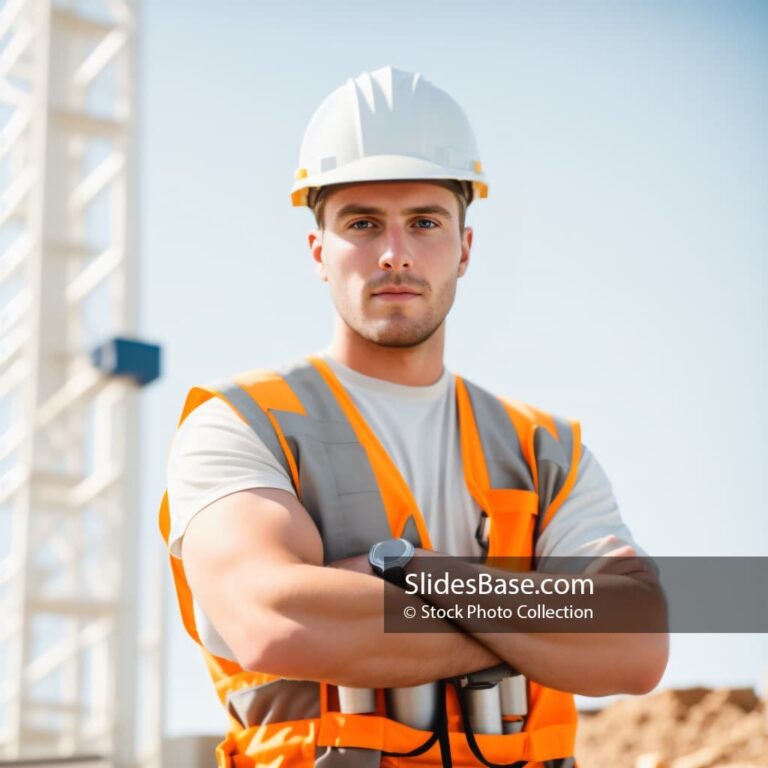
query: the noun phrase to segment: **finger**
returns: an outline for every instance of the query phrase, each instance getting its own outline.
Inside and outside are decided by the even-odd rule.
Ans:
[[[649,571],[651,570],[643,560],[639,558],[625,558],[619,559],[606,563],[598,569],[598,572],[622,573],[623,574],[628,573]]]
[[[656,572],[647,561],[641,558],[622,558],[604,564],[604,566],[596,570],[595,573],[614,575],[622,575],[640,579],[649,583],[658,583],[658,577]]]
[[[630,545],[623,545],[607,552],[603,557],[637,557],[638,553],[636,549]]]

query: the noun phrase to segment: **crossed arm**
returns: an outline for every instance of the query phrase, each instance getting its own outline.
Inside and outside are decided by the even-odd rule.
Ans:
[[[445,621],[443,633],[383,633],[383,582],[369,573],[366,554],[324,568],[321,537],[309,515],[297,499],[283,490],[259,489],[230,494],[208,506],[191,520],[183,541],[184,568],[195,598],[244,667],[296,679],[324,680],[339,685],[366,687],[404,687],[482,669],[504,661],[543,685],[587,695],[649,692],[659,681],[667,662],[668,642],[666,634],[558,634],[515,631],[502,634],[470,634]],[[605,589],[627,590],[635,580],[604,573]],[[419,609],[420,598],[401,593],[402,608],[410,604]],[[631,560],[625,560],[613,573],[631,572]],[[631,547],[615,553],[631,557]]]

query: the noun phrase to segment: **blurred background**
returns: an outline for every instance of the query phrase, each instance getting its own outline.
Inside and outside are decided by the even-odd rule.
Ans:
[[[248,368],[268,367],[323,348],[330,339],[332,316],[326,288],[315,275],[305,242],[312,214],[290,206],[289,193],[304,127],[322,98],[348,78],[387,65],[420,72],[458,99],[472,120],[491,194],[468,210],[476,244],[448,324],[447,366],[491,390],[582,421],[583,439],[606,469],[634,538],[652,555],[768,555],[768,308],[768,5],[740,0],[687,2],[346,2],[6,0],[0,4],[0,585],[0,758],[81,754],[121,765],[162,763],[162,739],[176,739],[172,755],[194,765],[199,734],[222,734],[227,725],[198,652],[181,627],[156,525],[169,447],[187,389]],[[676,635],[662,688],[763,688],[768,658],[766,635]],[[606,701],[579,698],[579,707],[592,710]]]

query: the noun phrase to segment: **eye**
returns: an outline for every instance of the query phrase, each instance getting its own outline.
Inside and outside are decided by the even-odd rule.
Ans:
[[[352,222],[349,226],[349,228],[362,231],[373,228],[374,225],[372,221],[368,220],[359,220]]]
[[[433,229],[439,226],[436,222],[430,219],[424,218],[420,218],[414,221],[416,228],[421,229]]]

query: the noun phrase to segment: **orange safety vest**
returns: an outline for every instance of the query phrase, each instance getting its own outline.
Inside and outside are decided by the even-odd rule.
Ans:
[[[417,546],[430,549],[429,534],[409,487],[325,361],[311,358],[284,372],[260,371],[245,373],[214,387],[190,390],[179,423],[210,397],[221,397],[250,425],[287,470],[298,496],[320,530],[327,562],[365,553],[376,540],[405,536]],[[441,765],[440,746],[433,738],[430,748],[422,750],[432,735],[385,717],[383,690],[377,693],[377,713],[354,715],[339,712],[335,686],[321,682],[288,680],[244,669],[234,661],[203,652],[218,695],[230,715],[231,729],[216,751],[219,768],[254,768],[260,766],[287,768],[360,768]],[[532,568],[535,541],[565,500],[575,481],[581,448],[579,427],[522,404],[500,399],[456,376],[456,395],[463,469],[468,490],[483,512],[477,531],[487,530],[487,556],[523,558]],[[488,764],[572,768],[577,716],[573,695],[527,681],[529,710],[523,732],[501,735],[476,735],[476,743]],[[445,694],[452,765],[458,767],[483,765],[472,752],[464,733],[455,691],[449,686]],[[181,559],[169,558],[184,626],[191,637],[202,647],[194,619],[193,602]],[[170,524],[167,493],[160,509],[160,528],[167,544]]]

